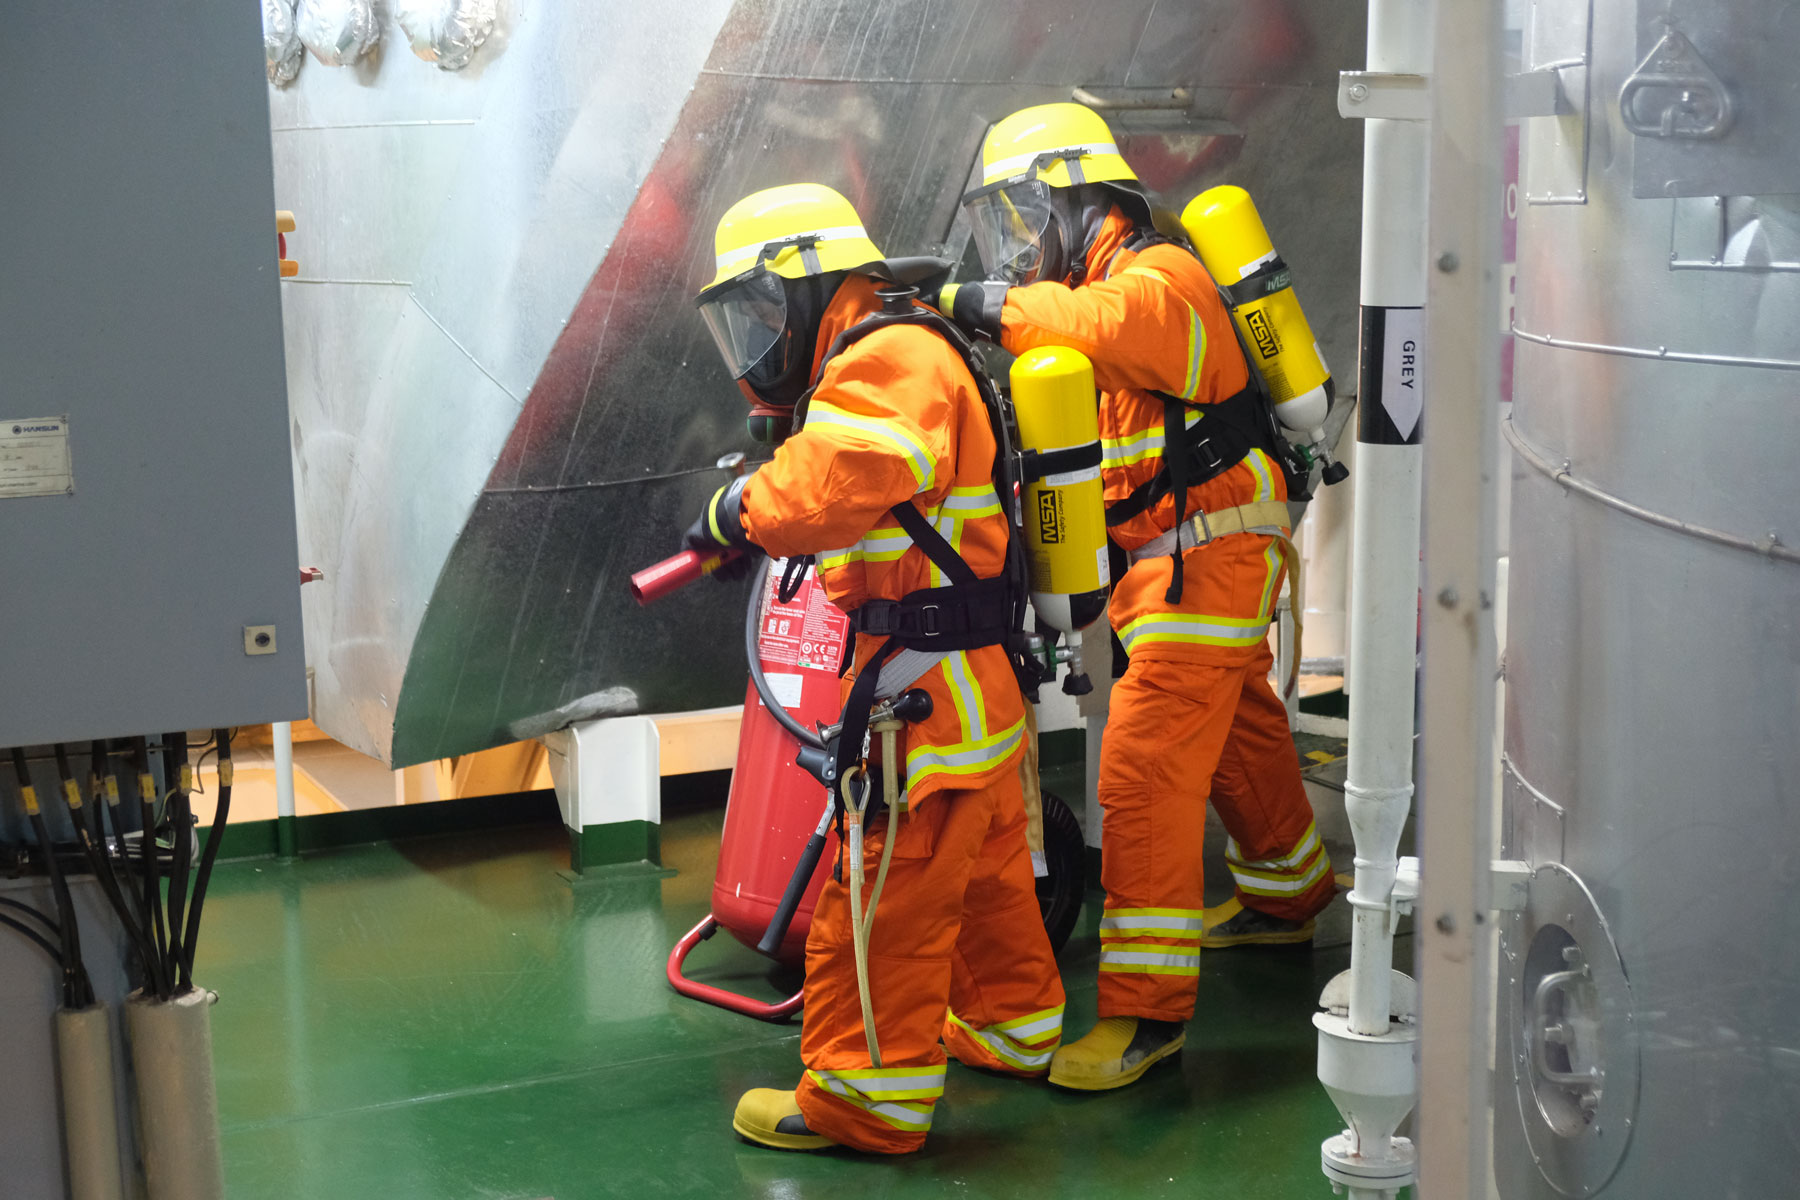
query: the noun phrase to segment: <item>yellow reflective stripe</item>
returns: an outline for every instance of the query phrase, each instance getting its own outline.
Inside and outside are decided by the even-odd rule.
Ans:
[[[1167,908],[1109,908],[1103,908],[1103,919],[1149,916],[1187,918],[1196,921],[1203,921],[1203,909]]]
[[[975,743],[986,735],[981,693],[969,669],[965,651],[954,651],[940,665],[957,711],[964,743]]]
[[[908,753],[906,767],[909,787],[916,787],[919,781],[934,774],[971,775],[990,769],[1004,761],[1018,748],[1022,741],[1024,722],[1023,717],[1008,728],[981,739],[948,746],[918,746]]]
[[[1165,425],[1159,422],[1140,433],[1123,438],[1102,438],[1102,469],[1114,469],[1163,455],[1165,447]],[[1191,429],[1205,416],[1201,410],[1194,408],[1188,410],[1184,418],[1184,426]]]
[[[1054,1019],[1054,1038],[1046,1044],[1030,1047],[998,1026],[975,1029],[952,1011],[948,1013],[949,1021],[985,1046],[1003,1062],[1019,1070],[1034,1071],[1047,1068],[1060,1040],[1061,1011],[1057,1009]]]
[[[709,530],[715,541],[722,545],[726,544],[728,540],[721,528],[718,521],[718,513],[719,501],[729,485],[719,488],[708,503],[707,510],[707,515]]]
[[[824,401],[814,399],[807,410],[806,427],[811,429],[815,424],[851,429],[890,446],[906,460],[918,484],[915,493],[927,491],[935,479],[935,462],[930,452],[912,433],[896,422],[878,420],[857,415]]]
[[[1125,930],[1109,929],[1104,928],[1099,932],[1103,942],[1111,940],[1131,940],[1145,938],[1160,938],[1198,941],[1201,936],[1200,931],[1196,930],[1149,926]]]
[[[869,561],[893,561],[900,558],[913,547],[912,539],[902,528],[895,528],[871,530],[859,544],[862,556]]]
[[[977,517],[999,515],[1002,511],[998,495],[990,484],[968,487],[954,487],[939,507],[938,511],[955,514],[960,521]]]
[[[942,510],[934,510],[927,515],[933,527],[950,545],[953,550],[957,550],[960,539],[959,524],[955,517],[940,517],[936,514]],[[931,561],[929,568],[931,586],[945,586],[950,582],[937,562]]]
[[[1280,541],[1272,538],[1263,555],[1267,568],[1265,584],[1260,596],[1258,611],[1268,620],[1273,620],[1273,604],[1275,597],[1275,592],[1285,561]]]
[[[1247,867],[1273,871],[1297,869],[1320,848],[1316,822],[1312,822],[1296,844],[1293,851],[1286,856],[1268,860],[1248,860],[1243,857],[1241,846],[1232,838],[1228,838],[1226,852],[1228,861]]]
[[[1186,377],[1179,395],[1183,400],[1194,400],[1197,395],[1206,347],[1206,330],[1197,311],[1189,306],[1190,319],[1188,364]]]
[[[1098,969],[1104,972],[1151,973],[1182,975],[1198,975],[1200,947],[1179,947],[1169,946],[1153,950],[1142,948],[1103,948]]]
[[[1199,911],[1133,912],[1122,910],[1104,910],[1100,928],[1102,937],[1170,936],[1198,938],[1203,930],[1203,917]]]
[[[1245,459],[1257,480],[1258,488],[1256,501],[1268,501],[1274,499],[1274,488],[1271,464],[1262,450],[1253,448]]]
[[[860,1094],[850,1082],[841,1078],[835,1073],[814,1070],[807,1072],[819,1086],[833,1095],[872,1114],[891,1126],[902,1130],[922,1132],[930,1129],[936,1100],[922,1104],[870,1099]],[[941,1085],[937,1090],[941,1094]]]
[[[1329,870],[1328,863],[1323,857],[1304,877],[1275,880],[1242,872],[1240,868],[1229,867],[1239,889],[1248,894],[1279,898],[1291,897],[1308,891],[1327,875]]]
[[[852,562],[861,562],[863,556],[860,542],[847,548],[825,552],[818,557],[818,564],[821,569],[829,569],[845,566]]]
[[[1200,973],[1197,965],[1191,966],[1118,964],[1103,962],[1099,966],[1100,972],[1149,974],[1188,977],[1197,977]]]
[[[1245,647],[1254,645],[1266,638],[1270,622],[1267,616],[1255,618],[1240,618],[1184,613],[1151,613],[1133,620],[1119,631],[1119,637],[1128,655],[1135,645],[1162,642],[1218,645],[1228,647]]]

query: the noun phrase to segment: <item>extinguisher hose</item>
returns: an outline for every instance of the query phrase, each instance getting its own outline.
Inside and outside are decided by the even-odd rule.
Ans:
[[[759,643],[763,599],[768,574],[774,567],[774,559],[765,559],[750,593],[745,622],[745,650],[751,680],[765,708],[783,729],[806,747],[824,750],[824,742],[816,732],[806,729],[772,693],[762,666]]]

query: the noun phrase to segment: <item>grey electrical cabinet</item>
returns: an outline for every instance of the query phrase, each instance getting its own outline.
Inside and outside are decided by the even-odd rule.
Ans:
[[[299,718],[307,712],[266,89],[258,5],[228,0],[168,6],[9,0],[0,19],[0,478],[0,747]]]

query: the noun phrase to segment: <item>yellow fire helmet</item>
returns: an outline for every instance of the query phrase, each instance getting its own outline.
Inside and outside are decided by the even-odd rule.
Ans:
[[[1073,227],[1049,236],[1059,203],[1066,209],[1073,201],[1056,197],[1055,191],[1090,184],[1111,184],[1110,190],[1139,200],[1131,208],[1147,223],[1151,211],[1136,176],[1119,152],[1111,130],[1100,116],[1078,103],[1055,103],[1023,109],[994,124],[984,141],[982,155],[983,184],[962,197],[985,270],[1016,284],[1060,276],[1075,267],[1080,247],[1061,244],[1073,240]],[[1076,225],[1072,215],[1064,215],[1064,225]]]
[[[720,219],[715,234],[716,274],[695,301],[734,378],[744,379],[779,341],[787,322],[787,291],[780,281],[860,269],[884,261],[851,203],[835,190],[817,183],[799,183],[758,191],[734,204]]]
[[[1136,181],[1138,177],[1120,155],[1113,134],[1103,118],[1085,106],[1070,101],[1035,106],[1015,112],[994,125],[983,143],[983,188],[1017,177],[1033,177],[1053,187],[1075,186],[1085,182]]]

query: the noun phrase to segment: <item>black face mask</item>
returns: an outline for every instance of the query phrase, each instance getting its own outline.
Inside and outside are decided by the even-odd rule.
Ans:
[[[843,271],[784,281],[787,309],[785,325],[775,344],[741,380],[765,404],[771,407],[792,409],[809,385],[819,327],[823,314],[845,277]]]

